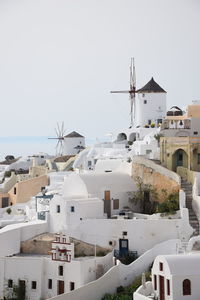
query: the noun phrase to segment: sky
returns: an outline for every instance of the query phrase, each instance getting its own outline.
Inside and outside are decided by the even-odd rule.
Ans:
[[[1,136],[54,136],[56,123],[64,121],[66,133],[76,130],[88,138],[104,137],[108,133],[129,126],[129,100],[126,94],[110,94],[111,90],[123,90],[129,88],[129,68],[131,56],[135,58],[137,88],[141,88],[153,76],[157,83],[167,91],[167,104],[168,108],[174,105],[182,107],[200,98],[200,0],[42,0],[0,0],[0,95],[1,111],[0,120]]]

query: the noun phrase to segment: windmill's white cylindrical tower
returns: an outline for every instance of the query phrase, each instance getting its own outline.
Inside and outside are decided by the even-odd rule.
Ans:
[[[74,131],[69,134],[65,136],[64,135],[63,146],[63,155],[75,155],[77,154],[85,148],[85,137],[81,135],[75,131]]]
[[[145,86],[137,91],[136,106],[136,115],[135,126],[141,127],[155,125],[156,128],[162,121],[166,115],[166,91],[163,89],[155,82],[153,78],[145,85]]]

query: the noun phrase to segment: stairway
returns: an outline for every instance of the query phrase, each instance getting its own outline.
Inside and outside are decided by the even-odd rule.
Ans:
[[[193,236],[195,236],[199,235],[199,222],[192,208],[192,184],[191,184],[184,180],[182,180],[181,183],[181,187],[184,192],[185,192],[186,196],[186,208],[188,208],[189,214],[189,220],[190,224],[193,228],[195,230],[193,234]]]

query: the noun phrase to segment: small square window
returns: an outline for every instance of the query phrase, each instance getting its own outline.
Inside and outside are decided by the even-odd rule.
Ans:
[[[63,266],[59,266],[58,271],[59,276],[63,276]]]
[[[144,100],[144,104],[147,104],[147,100]]]
[[[123,231],[122,234],[123,236],[127,236],[127,231]]]
[[[161,262],[160,261],[159,266],[160,271],[163,271],[163,263]]]
[[[32,281],[31,285],[32,289],[36,289],[37,287],[37,282],[36,281]]]
[[[52,279],[48,279],[48,289],[52,289]]]
[[[196,131],[193,132],[194,135],[198,135],[198,132]]]
[[[119,209],[119,199],[114,199],[113,202],[113,209]]]
[[[60,205],[57,205],[57,213],[60,213]]]
[[[71,212],[75,212],[75,207],[73,206],[71,206],[70,210]]]
[[[70,282],[70,291],[74,290],[75,288],[75,282]]]
[[[8,288],[12,288],[13,286],[13,280],[9,279],[8,282]]]

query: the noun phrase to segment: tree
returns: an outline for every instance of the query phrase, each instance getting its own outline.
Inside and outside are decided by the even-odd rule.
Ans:
[[[136,204],[139,203],[141,213],[151,214],[155,212],[157,204],[156,199],[157,201],[158,195],[157,190],[150,184],[144,184],[142,178],[138,176],[136,176],[135,179],[136,185],[138,189],[138,190],[133,192],[129,192],[129,201]]]

